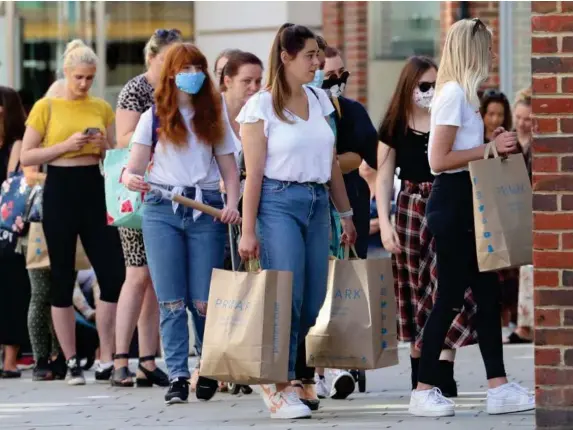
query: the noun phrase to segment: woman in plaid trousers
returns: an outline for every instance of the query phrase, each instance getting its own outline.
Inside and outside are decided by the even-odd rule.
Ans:
[[[418,367],[421,354],[423,328],[433,306],[437,283],[436,258],[433,240],[428,228],[425,216],[426,206],[434,178],[431,172],[427,156],[430,124],[430,114],[429,109],[435,89],[437,66],[429,57],[416,56],[409,59],[403,69],[397,86],[379,130],[380,143],[378,153],[377,201],[382,241],[385,249],[392,253],[398,316],[398,340],[411,343],[411,374],[412,390],[416,387],[418,379]],[[445,396],[457,397],[457,387],[454,377],[454,349],[476,343],[476,335],[471,323],[476,307],[469,288],[466,292],[464,307],[453,322],[446,339],[440,361],[440,388]],[[394,172],[398,168],[402,186],[398,197],[394,227],[390,220],[390,205],[393,189]]]

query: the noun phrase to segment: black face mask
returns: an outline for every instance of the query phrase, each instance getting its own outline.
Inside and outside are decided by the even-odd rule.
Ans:
[[[339,96],[343,95],[350,73],[348,71],[344,71],[339,78],[335,75],[323,81],[322,88],[323,89],[332,96]]]

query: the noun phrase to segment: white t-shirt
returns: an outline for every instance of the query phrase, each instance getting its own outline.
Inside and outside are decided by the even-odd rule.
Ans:
[[[466,98],[463,89],[457,82],[452,81],[446,83],[432,102],[431,109],[431,125],[428,148],[428,156],[430,160],[436,126],[441,125],[457,126],[458,128],[452,150],[465,150],[474,148],[484,144],[484,126],[482,118],[478,108],[472,106]],[[453,173],[467,170],[467,167],[458,169],[445,171],[444,173]],[[440,174],[432,171],[434,175]]]
[[[271,92],[263,91],[251,97],[239,114],[236,120],[241,124],[264,121],[264,133],[267,138],[267,155],[264,173],[266,178],[303,183],[309,182],[324,183],[330,181],[335,140],[331,127],[324,118],[335,110],[325,91],[317,88],[311,89],[304,87],[309,102],[309,117],[307,121],[285,110],[286,117],[295,122],[290,124],[282,121],[276,116],[273,109]]]
[[[188,132],[188,144],[184,147],[177,147],[172,144],[165,144],[159,137],[153,158],[153,162],[148,179],[152,183],[182,187],[198,186],[204,189],[218,189],[219,185],[218,176],[216,181],[209,177],[210,169],[215,155],[223,155],[235,153],[235,145],[228,133],[221,144],[213,146],[198,141],[196,136],[191,130],[191,121],[193,117],[193,110],[189,108],[179,108]],[[152,107],[142,114],[132,138],[133,142],[149,146],[152,146]]]

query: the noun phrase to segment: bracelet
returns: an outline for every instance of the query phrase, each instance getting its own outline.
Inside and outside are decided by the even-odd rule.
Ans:
[[[354,214],[352,207],[350,210],[343,212],[339,212],[339,217],[342,218],[348,218],[353,216]]]

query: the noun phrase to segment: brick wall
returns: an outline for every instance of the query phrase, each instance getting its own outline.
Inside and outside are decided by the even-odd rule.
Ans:
[[[367,16],[368,10],[368,4],[364,1],[352,1],[346,2],[322,1],[323,21],[323,34],[328,44],[341,50],[347,68],[351,74],[346,91],[347,96],[357,100],[366,105],[367,101],[368,40]]]
[[[573,79],[570,74],[573,69],[573,2],[557,1],[549,2],[533,1],[532,6],[532,36],[533,112],[538,124],[539,132],[535,137],[533,146],[534,162],[534,225],[535,307],[535,368],[537,403],[537,429],[571,429],[573,421],[573,118]]]

